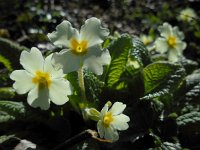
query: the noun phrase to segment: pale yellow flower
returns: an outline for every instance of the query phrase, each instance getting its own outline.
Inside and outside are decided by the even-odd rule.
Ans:
[[[66,103],[69,99],[68,96],[72,93],[70,85],[68,81],[64,79],[64,75],[62,69],[56,70],[52,65],[52,55],[51,55],[44,59],[41,52],[37,49],[38,48],[33,47],[30,52],[24,51],[21,54],[20,58],[20,62],[24,69],[25,70],[16,70],[11,73],[10,78],[16,82],[13,84],[13,88],[15,89],[18,94],[23,94],[28,93],[28,97],[27,98],[28,104],[32,106],[33,107],[39,107],[42,109],[47,110],[50,106],[50,101],[57,105],[62,105]]]

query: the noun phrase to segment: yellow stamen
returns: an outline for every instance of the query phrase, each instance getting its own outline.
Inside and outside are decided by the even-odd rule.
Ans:
[[[107,127],[108,127],[113,120],[113,117],[111,112],[106,113],[103,117],[103,125]]]
[[[168,44],[172,47],[175,47],[176,43],[176,37],[172,36],[171,36],[170,37],[169,36],[167,40]]]
[[[48,88],[50,86],[51,82],[50,75],[47,73],[39,71],[36,71],[35,76],[36,77],[32,78],[32,82],[35,84],[38,84],[39,88],[39,89]]]
[[[71,44],[72,52],[77,55],[83,55],[87,53],[87,48],[88,42],[84,40],[83,40],[79,42],[75,39],[74,38],[71,40]]]

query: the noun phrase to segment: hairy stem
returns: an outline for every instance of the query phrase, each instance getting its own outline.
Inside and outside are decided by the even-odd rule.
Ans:
[[[85,88],[84,81],[83,68],[83,64],[78,71],[79,84],[81,91],[81,95],[84,102],[86,99]]]

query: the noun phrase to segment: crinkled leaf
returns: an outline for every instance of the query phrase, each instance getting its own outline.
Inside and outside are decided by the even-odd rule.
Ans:
[[[112,42],[108,48],[109,52],[110,50],[111,58],[111,63],[108,69],[106,82],[109,88],[110,87],[120,88],[120,85],[116,85],[116,84],[120,78],[121,75],[125,69],[127,62],[129,58],[129,54],[133,47],[132,40],[132,38],[128,35],[123,35],[116,40]]]
[[[200,72],[195,72],[197,73],[194,73],[186,77],[186,87],[187,91],[185,93],[185,99],[189,101],[194,100],[199,100],[200,98]]]
[[[174,143],[168,142],[164,142],[162,145],[162,150],[182,150],[180,143]]]
[[[200,112],[192,111],[194,112],[187,113],[178,117],[176,120],[177,124],[178,125],[181,132],[186,133],[200,132]]]
[[[179,87],[181,82],[183,81],[185,74],[185,70],[180,65],[168,62],[162,61],[158,62],[156,62],[151,64],[144,68],[143,72],[144,76],[145,93],[146,95],[141,99],[149,99],[162,96],[167,94],[171,94]]]
[[[99,97],[98,99],[100,92],[101,94],[102,88],[103,86],[104,88],[104,82],[100,81],[92,72],[86,71],[85,70],[84,75],[85,84],[87,99],[89,100],[93,103],[97,103],[99,101]]]
[[[29,50],[25,47],[21,46],[18,44],[14,42],[7,39],[1,38],[0,39],[0,55],[4,56],[4,57],[10,61],[12,68],[19,68],[20,64],[19,66],[19,61],[20,55],[23,50],[27,50],[27,51]]]
[[[192,73],[194,70],[198,68],[198,63],[195,61],[189,59],[183,58],[182,58],[180,63],[182,64],[185,69],[187,73],[188,74]]]
[[[1,136],[0,137],[0,144],[4,143],[6,141],[14,137],[16,135],[3,135]]]
[[[13,88],[9,87],[3,87],[1,88],[0,89],[0,99],[9,99],[14,97],[15,96],[15,92]]]
[[[0,113],[3,115],[0,115],[0,122],[4,122],[6,121],[13,120],[18,117],[23,116],[25,112],[25,109],[23,104],[19,102],[9,101],[0,101]]]
[[[138,61],[141,66],[145,66],[151,63],[150,56],[148,51],[146,47],[143,43],[139,38],[135,36],[132,41],[133,43],[133,48],[130,54],[130,56],[134,58],[134,59]]]
[[[66,79],[67,77],[67,79],[71,84],[73,88],[73,91],[77,94],[78,93],[79,94],[80,93],[80,89],[78,81],[78,73],[76,72],[70,72],[72,73],[68,73]]]
[[[0,63],[2,63],[8,71],[12,71],[12,67],[9,60],[4,57],[4,56],[0,54]]]

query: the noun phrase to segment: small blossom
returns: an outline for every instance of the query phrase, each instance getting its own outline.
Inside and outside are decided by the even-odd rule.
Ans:
[[[30,52],[24,51],[21,54],[20,58],[20,62],[23,67],[26,70],[16,70],[11,73],[10,78],[16,82],[13,84],[13,88],[15,89],[18,94],[24,94],[28,92],[28,96],[27,98],[28,104],[32,106],[33,107],[39,107],[42,109],[47,110],[50,106],[50,101],[51,101],[57,105],[62,105],[68,101],[69,100],[67,96],[71,94],[72,93],[69,82],[63,78],[64,76],[62,69],[56,70],[55,69],[52,65],[51,58],[52,60],[52,54],[50,55],[45,59],[43,58],[42,54],[37,48],[33,47]]]
[[[163,26],[159,26],[158,29],[161,35],[161,37],[157,38],[155,42],[155,46],[156,50],[157,51],[163,54],[163,53],[167,53],[168,57],[169,60],[173,62],[177,62],[180,56],[181,58],[183,51],[186,47],[186,43],[182,41],[184,39],[184,35],[183,33],[179,31],[178,27],[173,27],[169,24],[168,23],[164,23]]]
[[[197,17],[197,16],[194,10],[190,8],[187,8],[181,11],[179,17],[178,15],[178,19],[183,21],[190,22],[195,18]]]
[[[140,38],[141,40],[149,51],[153,50],[153,43],[152,45],[153,41],[153,37],[149,35],[145,35],[144,34],[140,35]]]
[[[129,126],[127,122],[131,121],[130,120],[130,118],[122,113],[124,110],[126,106],[126,105],[120,102],[115,102],[112,107],[108,110],[109,106],[110,107],[109,103],[105,104],[105,105],[101,111],[100,114],[99,120],[97,124],[97,126],[98,132],[101,138],[104,138],[108,140],[116,141],[119,139],[119,135],[117,131],[118,130],[122,131],[123,130],[127,130]]]
[[[64,49],[60,52],[53,55],[53,60],[60,65],[63,69],[65,73],[76,71],[82,66],[89,69],[98,75],[101,75],[103,72],[103,68],[102,66],[110,63],[111,58],[108,50],[102,50],[101,45],[105,39],[109,34],[109,33],[108,29],[104,28],[101,27],[101,23],[99,19],[93,17],[85,21],[85,24],[81,27],[80,32],[76,29],[72,27],[71,23],[68,21],[64,21],[56,27],[56,31],[53,32],[48,34],[49,39],[55,44],[53,45],[55,45],[60,47]]]
[[[152,43],[153,41],[153,40],[152,36],[142,34],[141,36],[140,34],[140,37],[141,41],[145,44],[143,45],[147,45],[146,46]]]

